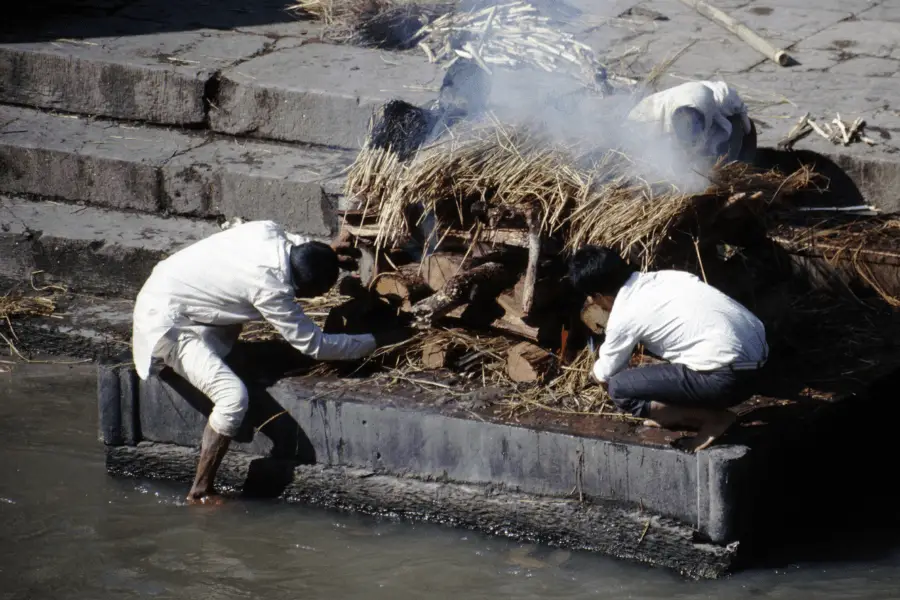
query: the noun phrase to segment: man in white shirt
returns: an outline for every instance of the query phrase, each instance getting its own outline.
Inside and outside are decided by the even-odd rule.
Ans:
[[[214,405],[201,441],[201,453],[195,480],[188,496],[188,502],[207,502],[213,495],[213,483],[219,466],[248,409],[248,391],[240,379],[224,362],[240,332],[241,324],[262,318],[269,322],[295,349],[316,360],[352,360],[368,356],[380,345],[396,341],[400,332],[375,335],[326,334],[304,314],[294,298],[322,296],[335,284],[339,274],[339,259],[334,247],[289,233],[269,220],[241,224],[194,243],[158,263],[136,298],[133,325],[133,357],[139,377],[147,379],[153,358],[162,361],[209,398]]]
[[[758,373],[767,360],[768,350],[764,325],[742,305],[688,273],[678,271],[638,272],[611,249],[587,245],[574,254],[570,266],[570,277],[575,289],[609,312],[605,338],[592,372],[595,380],[608,391],[613,401],[621,410],[646,419],[647,425],[700,430],[693,443],[695,450],[704,449],[733,424],[736,417],[728,408],[749,398]],[[637,344],[668,363],[626,369]]]
[[[628,115],[628,121],[645,124],[651,134],[673,136],[682,146],[692,153],[717,159],[723,157],[730,161],[752,162],[756,151],[756,129],[748,114],[746,106],[735,90],[723,82],[701,81],[685,83],[648,96],[635,106]]]

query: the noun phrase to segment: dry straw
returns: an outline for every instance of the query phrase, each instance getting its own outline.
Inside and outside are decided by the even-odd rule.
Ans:
[[[495,122],[474,127],[422,149],[412,161],[401,163],[384,150],[364,150],[351,168],[346,190],[349,196],[361,199],[369,214],[377,215],[377,245],[383,248],[392,247],[408,237],[420,222],[410,220],[411,206],[418,205],[437,217],[442,233],[468,231],[476,225],[472,215],[475,204],[503,209],[515,215],[531,210],[539,213],[544,236],[558,236],[569,250],[587,244],[608,245],[639,260],[645,269],[656,263],[663,244],[685,222],[712,222],[729,204],[740,205],[764,219],[766,208],[786,195],[810,185],[811,172],[805,168],[787,176],[774,172],[761,172],[737,163],[715,165],[709,176],[709,186],[702,194],[686,194],[671,184],[647,182],[637,174],[636,162],[619,150],[589,148],[581,144],[562,144],[543,132],[525,127],[511,127]]]

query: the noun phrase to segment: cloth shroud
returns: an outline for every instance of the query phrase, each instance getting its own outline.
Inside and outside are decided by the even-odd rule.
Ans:
[[[639,102],[628,114],[628,120],[633,122],[647,124],[650,131],[654,131],[658,134],[673,135],[675,131],[673,116],[678,109],[685,107],[694,108],[702,114],[704,121],[702,125],[705,152],[712,157],[718,155],[722,147],[727,147],[733,132],[731,117],[738,116],[743,127],[743,135],[750,134],[752,127],[746,105],[734,89],[723,82],[700,81],[702,82],[688,82],[648,96]]]

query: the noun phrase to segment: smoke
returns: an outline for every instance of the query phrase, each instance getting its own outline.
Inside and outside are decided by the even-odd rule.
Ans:
[[[623,91],[603,97],[587,89],[573,76],[562,73],[549,73],[530,69],[498,70],[491,79],[490,111],[503,123],[536,127],[559,143],[621,152],[632,164],[630,176],[654,184],[670,184],[685,193],[700,193],[708,187],[710,165],[691,157],[672,136],[664,134],[655,125],[628,121],[628,114],[641,98]]]

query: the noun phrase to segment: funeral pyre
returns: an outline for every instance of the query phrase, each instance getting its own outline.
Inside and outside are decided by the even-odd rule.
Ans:
[[[376,370],[392,380],[463,389],[467,383],[501,389],[510,411],[539,407],[558,411],[615,414],[601,389],[589,382],[590,368],[601,340],[605,315],[568,287],[565,262],[572,251],[587,243],[612,247],[643,270],[674,268],[690,271],[747,305],[766,323],[774,353],[786,347],[821,362],[840,359],[844,373],[867,368],[871,357],[855,350],[878,348],[895,322],[897,283],[872,271],[862,253],[887,252],[900,234],[897,220],[812,211],[828,184],[805,166],[793,172],[763,171],[741,163],[717,164],[707,173],[708,186],[691,194],[669,183],[643,178],[634,160],[620,150],[562,143],[540,130],[491,122],[467,126],[400,158],[389,138],[409,134],[404,127],[389,127],[375,118],[368,141],[350,170],[345,192],[359,207],[343,212],[343,225],[373,268],[361,278],[345,278],[339,295],[313,309],[328,332],[358,333],[412,323],[419,332],[406,342],[383,349],[356,369]],[[428,377],[438,370],[452,378],[453,386]],[[322,365],[319,372],[347,370],[346,366]],[[656,360],[639,350],[633,363]]]

